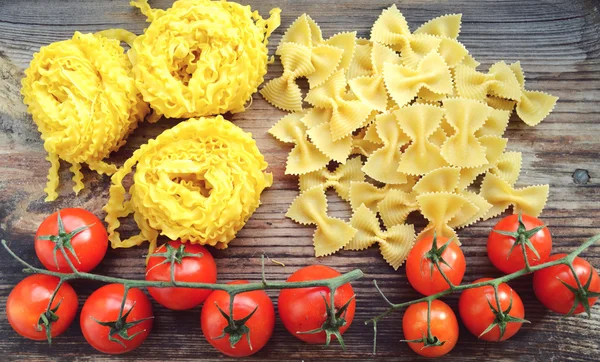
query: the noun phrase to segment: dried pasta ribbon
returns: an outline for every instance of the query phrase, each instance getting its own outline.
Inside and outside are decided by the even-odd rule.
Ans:
[[[460,179],[457,188],[459,190],[465,189],[473,183],[479,175],[484,173],[497,163],[505,149],[508,141],[509,140],[498,136],[483,136],[478,138],[479,143],[485,148],[485,154],[488,162],[480,167],[468,168],[460,168]]]
[[[414,225],[396,225],[385,231],[381,230],[375,213],[362,204],[355,212],[352,217],[350,223],[357,231],[353,238],[344,248],[350,250],[363,250],[378,242],[382,257],[396,270],[404,263],[414,243],[415,237]]]
[[[264,172],[267,165],[250,134],[218,115],[212,118],[189,119],[164,132],[135,151],[133,156],[113,175],[109,201],[105,207],[110,242],[113,248],[135,246],[147,240],[150,244],[150,252],[155,249],[158,235],[164,235],[173,240],[180,239],[185,242],[211,245],[220,248],[225,248],[243,226],[259,205],[261,192],[272,184],[272,174]],[[120,226],[119,218],[133,213],[141,234],[122,241],[116,229]],[[130,201],[125,201],[126,191],[122,183],[124,177],[134,169],[133,184],[129,189]]]
[[[377,204],[377,209],[386,227],[390,228],[396,225],[403,224],[405,223],[408,216],[411,212],[418,210],[419,206],[416,200],[416,192],[406,192],[402,190],[390,189],[383,199]]]
[[[362,182],[365,180],[365,176],[361,170],[362,162],[360,158],[352,158],[344,164],[339,165],[335,170],[331,172],[324,168],[320,170],[299,176],[299,185],[300,191],[305,191],[314,187],[319,186],[325,189],[333,187],[338,195],[344,200],[348,201],[351,182]]]
[[[449,125],[454,129],[455,133],[447,139],[441,147],[441,153],[444,158],[450,165],[467,168],[479,167],[487,163],[485,155],[485,149],[479,142],[475,136],[475,132],[482,127],[491,112],[491,108],[485,104],[474,100],[455,98],[457,99],[448,99],[443,102],[443,106],[446,112],[445,118]]]
[[[440,153],[440,148],[432,143],[429,138],[436,130],[440,125],[444,112],[442,108],[430,105],[417,104],[402,108],[394,112],[402,131],[411,139],[411,143],[406,149],[402,156],[398,167],[398,171],[411,175],[421,175],[438,168],[448,165]]]
[[[558,99],[559,98],[540,91],[530,91],[525,89],[525,77],[519,61],[510,65],[510,68],[514,73],[519,83],[523,95],[517,101],[516,112],[523,121],[530,126],[534,126],[538,124],[547,116],[551,113]]]
[[[379,43],[373,43],[371,57],[371,61],[373,65],[373,75],[357,77],[348,81],[350,88],[357,98],[374,109],[383,112],[388,108],[389,100],[383,78],[383,67],[385,63],[401,65],[401,59],[395,51],[388,47]]]
[[[286,214],[287,217],[303,225],[313,224],[317,226],[313,238],[315,253],[317,257],[329,255],[339,250],[349,243],[357,231],[349,224],[339,219],[327,216],[327,201],[324,189],[318,186],[301,193],[291,204]]]
[[[300,87],[296,84],[295,80],[300,77],[306,76],[315,72],[315,68],[312,63],[310,49],[302,45],[293,43],[283,43],[278,50],[283,68],[283,72],[282,76],[271,80],[262,88],[260,92],[267,101],[273,105],[283,110],[292,111],[302,111],[302,95]]]
[[[369,106],[364,104],[358,100],[347,100],[348,95],[346,90],[347,84],[345,75],[343,70],[338,70],[323,84],[310,90],[305,99],[309,103],[316,107],[331,109],[332,113],[330,124],[330,129],[332,140],[336,141],[349,135],[357,129],[365,125],[372,110]]]
[[[453,228],[447,224],[455,217],[466,207],[476,210],[476,206],[471,203],[466,197],[455,193],[440,192],[438,193],[430,193],[418,195],[417,200],[420,211],[429,222],[425,229],[417,236],[417,239],[433,235],[442,236],[453,239],[460,244],[457,235]]]
[[[453,92],[452,76],[449,68],[442,57],[437,52],[433,51],[423,58],[415,69],[405,66],[388,63],[385,63],[383,69],[383,77],[385,85],[391,98],[401,107],[407,104],[414,99],[422,88],[426,88],[432,92],[439,94],[449,94]]]
[[[513,188],[509,183],[493,173],[487,173],[482,181],[480,194],[493,206],[483,218],[488,219],[497,216],[512,205],[514,214],[521,212],[536,217],[540,215],[547,201],[549,190],[549,185],[540,185],[530,186],[518,189]]]
[[[504,152],[500,157],[493,167],[490,168],[490,172],[498,176],[507,182],[509,185],[514,186],[514,185],[518,179],[521,170],[522,156],[522,152]]]
[[[504,98],[515,100],[519,100],[522,95],[521,87],[515,75],[509,66],[503,60],[492,65],[489,69],[487,74],[476,71],[474,68],[464,65],[457,65],[454,69],[455,78],[454,78],[458,96],[478,100],[484,100],[489,93]]]
[[[291,143],[296,144],[289,154],[287,160],[285,173],[298,175],[316,171],[324,167],[329,163],[330,159],[325,155],[313,144],[308,139],[306,133],[306,127],[302,121],[303,113],[290,113],[278,121],[268,132],[277,139],[285,143]]]
[[[21,91],[28,109],[41,134],[51,166],[45,191],[48,195],[45,201],[51,201],[57,198],[59,158],[71,164],[74,184],[73,189],[77,194],[83,187],[80,165],[85,164],[100,173],[112,174],[117,168],[101,161],[121,147],[128,136],[149,111],[135,85],[131,65],[118,40],[108,38],[98,34],[83,34],[76,31],[72,39],[56,42],[42,48],[34,56],[23,78]]]
[[[129,54],[133,64],[137,87],[157,114],[172,118],[185,118],[221,114],[227,112],[242,112],[264,79],[269,61],[267,45],[269,36],[280,24],[280,8],[271,9],[269,19],[264,19],[249,7],[234,2],[202,0],[178,0],[167,10],[156,10],[149,7],[147,0],[135,0],[130,3],[142,10],[150,23],[144,33],[136,38]]]
[[[400,149],[403,145],[407,144],[410,140],[402,131],[399,126],[395,115],[390,113],[377,115],[375,122],[377,133],[379,137],[383,142],[383,147],[379,148],[371,154],[362,169],[366,174],[377,181],[389,184],[402,184],[407,182],[406,174],[397,170],[402,156]]]

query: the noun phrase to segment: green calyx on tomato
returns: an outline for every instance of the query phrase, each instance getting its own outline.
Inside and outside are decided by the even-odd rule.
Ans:
[[[437,243],[437,237],[436,232],[434,232],[431,249],[423,255],[423,259],[427,259],[431,261],[430,266],[430,273],[432,280],[434,273],[434,265],[439,270],[442,275],[446,280],[450,287],[454,286],[451,282],[443,272],[440,266],[440,262],[452,269],[452,266],[443,258],[443,254],[453,240],[451,237],[445,244],[438,248]]]
[[[213,339],[219,339],[223,338],[228,335],[231,348],[235,348],[235,345],[245,336],[246,336],[248,344],[252,351],[252,346],[250,336],[250,328],[244,324],[253,316],[258,309],[258,304],[246,317],[236,320],[234,320],[232,316],[223,311],[215,300],[215,305],[221,314],[228,322],[227,326],[223,329],[223,333]],[[233,303],[234,296],[231,296],[231,303]]]
[[[130,341],[140,334],[145,332],[145,330],[139,331],[129,336],[129,329],[148,320],[155,318],[152,316],[140,319],[130,322],[125,322],[135,307],[135,301],[127,312],[123,315],[123,307],[124,307],[127,295],[127,288],[125,288],[123,299],[119,316],[115,321],[108,321],[104,322],[92,317],[93,320],[100,325],[105,327],[109,327],[108,339],[113,342],[120,344],[123,348],[127,348],[123,341],[114,337],[116,335],[126,341]]]
[[[184,258],[188,257],[192,257],[201,258],[203,255],[203,253],[190,253],[185,251],[185,245],[183,244],[176,248],[169,243],[165,243],[166,251],[161,253],[156,253],[149,255],[152,257],[164,257],[165,259],[151,268],[145,273],[147,274],[153,269],[159,266],[167,263],[171,265],[170,272],[171,270],[171,280],[175,282],[175,277],[174,275],[175,271],[174,264],[181,264]]]
[[[521,213],[518,213],[518,226],[516,231],[514,232],[499,230],[492,229],[492,232],[507,236],[513,237],[515,240],[508,253],[507,258],[509,257],[515,248],[515,247],[520,246],[523,250],[527,268],[529,268],[529,262],[527,256],[525,252],[525,247],[529,248],[535,255],[539,260],[540,256],[530,239],[533,236],[541,230],[547,227],[545,225],[541,225],[528,230],[527,229],[523,221]]]
[[[600,297],[600,292],[594,292],[589,290],[594,272],[595,271],[591,270],[588,278],[585,284],[581,286],[581,283],[575,273],[573,273],[574,277],[577,282],[578,287],[574,288],[563,280],[559,278],[558,279],[567,289],[573,293],[575,298],[573,302],[573,305],[569,311],[565,316],[571,316],[580,304],[584,309],[589,318],[591,318],[590,304],[588,298],[595,298]]]
[[[38,322],[36,326],[36,330],[40,332],[45,329],[46,338],[50,345],[52,341],[51,329],[52,323],[57,322],[59,319],[57,312],[61,304],[62,300],[60,300],[55,307],[47,310],[40,315]]]
[[[324,323],[318,328],[307,331],[300,331],[296,334],[315,334],[325,332],[326,335],[325,346],[329,346],[332,335],[335,335],[342,348],[345,350],[345,343],[339,329],[345,326],[347,322],[344,317],[351,303],[355,299],[354,295],[341,307],[336,310],[329,304],[324,294],[321,294],[323,298],[326,308],[327,317]],[[335,290],[331,291],[331,295],[335,295]]]
[[[512,290],[511,292],[508,307],[504,310],[502,310],[499,300],[498,294],[498,290],[495,286],[494,291],[496,295],[497,306],[495,307],[493,306],[491,301],[487,298],[486,299],[490,309],[494,315],[494,320],[479,336],[479,338],[489,332],[497,326],[499,330],[499,336],[498,341],[502,340],[507,328],[508,323],[530,323],[528,320],[512,316],[509,314],[512,309],[513,303]]]
[[[422,349],[433,347],[443,346],[446,342],[441,340],[436,336],[432,334],[431,325],[431,307],[432,301],[427,301],[427,335],[423,335],[423,337],[419,339],[405,340],[400,340],[400,342],[415,343],[423,343]],[[434,237],[434,244],[433,248],[435,248],[435,234]]]
[[[95,224],[86,225],[78,228],[68,233],[67,233],[62,219],[59,210],[57,213],[57,219],[58,231],[57,235],[41,235],[37,237],[40,240],[47,240],[53,242],[55,245],[53,251],[54,261],[58,269],[59,267],[57,256],[57,252],[59,250],[65,254],[65,259],[69,260],[66,254],[66,249],[70,252],[78,263],[81,264],[81,262],[78,257],[75,251],[71,242],[74,237],[80,233],[92,227]]]

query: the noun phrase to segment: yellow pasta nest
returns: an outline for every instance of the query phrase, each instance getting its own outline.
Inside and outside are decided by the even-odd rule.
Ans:
[[[110,240],[113,248],[136,246],[147,240],[150,244],[150,251],[155,250],[158,234],[164,235],[173,240],[180,239],[186,242],[210,245],[224,249],[260,204],[260,196],[263,190],[272,185],[272,174],[263,172],[268,166],[250,134],[221,117],[217,117],[189,119],[166,131],[139,148],[112,177],[109,200],[105,208]],[[141,233],[123,241],[116,230],[120,225],[119,219],[132,213]],[[123,178],[135,168],[133,183],[129,190],[130,200],[126,200],[126,190],[123,184]]]
[[[268,61],[267,39],[280,23],[280,8],[270,10],[271,17],[265,20],[256,11],[252,12],[249,6],[243,6],[235,2],[200,0],[178,0],[167,10],[151,9],[146,0],[135,0],[131,4],[140,8],[151,23],[142,35],[138,36],[133,43],[130,55],[133,64],[137,87],[157,114],[172,118],[185,118],[221,114],[227,112],[242,112],[266,74]]]
[[[73,180],[75,184],[73,189],[76,193],[83,189],[81,166],[83,162],[91,169],[100,173],[111,174],[118,169],[114,166],[101,161],[113,151],[117,150],[125,143],[125,139],[149,111],[135,86],[131,65],[118,41],[95,34],[83,34],[76,31],[72,39],[56,42],[42,48],[34,56],[22,82],[22,92],[25,103],[44,140],[44,147],[48,154],[47,158],[51,163],[46,190],[47,195],[46,202],[57,199],[59,158],[72,164],[70,170],[74,173]]]
[[[317,225],[313,240],[316,256],[328,255],[342,249],[363,250],[377,243],[384,259],[395,269],[401,266],[416,239],[435,233],[459,241],[455,230],[498,215],[512,206],[514,211],[537,216],[543,211],[548,195],[548,185],[515,187],[521,168],[521,153],[505,151],[508,140],[503,137],[513,110],[527,124],[534,127],[553,110],[557,98],[542,92],[525,90],[525,78],[520,63],[496,62],[485,73],[475,69],[480,65],[458,40],[461,23],[461,14],[446,15],[433,19],[411,32],[405,18],[394,5],[384,11],[372,26],[370,39],[357,39],[354,33],[339,33],[324,41],[318,24],[306,14],[299,17],[285,33],[277,51],[283,67],[283,75],[267,83],[260,92],[264,98],[278,108],[292,112],[276,123],[269,132],[280,141],[294,145],[288,157],[285,173],[299,175],[300,195],[294,200],[286,215],[298,223]],[[325,191],[332,187],[340,197],[350,203],[352,215],[348,222],[327,215],[327,201]],[[413,225],[406,224],[409,213],[419,211],[429,222],[417,236]],[[307,77],[309,89],[304,99],[296,78]],[[474,181],[483,173],[482,186],[474,187]],[[303,100],[315,108],[303,109]],[[326,53],[329,62],[321,61]]]

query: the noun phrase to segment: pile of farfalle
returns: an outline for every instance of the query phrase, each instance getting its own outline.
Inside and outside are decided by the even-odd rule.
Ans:
[[[100,35],[75,32],[72,39],[56,42],[42,48],[34,56],[22,82],[22,93],[28,109],[41,134],[51,167],[48,174],[47,195],[46,201],[55,200],[58,195],[56,191],[59,184],[59,158],[70,163],[74,184],[73,189],[76,193],[85,187],[82,181],[81,164],[86,164],[91,170],[110,175],[117,171],[117,167],[103,161],[109,154],[122,146],[128,136],[149,111],[135,85],[131,65],[118,40],[110,39]]]
[[[234,2],[202,0],[178,0],[167,10],[152,10],[146,0],[134,0],[131,4],[139,8],[147,17],[150,24],[140,37],[123,29],[110,29],[94,34],[83,34],[76,32],[72,39],[53,43],[41,48],[40,52],[35,54],[23,80],[22,94],[30,112],[41,133],[51,166],[46,189],[48,202],[57,198],[59,158],[71,163],[75,193],[83,189],[81,164],[87,164],[90,169],[106,174],[113,174],[118,169],[102,160],[125,143],[127,137],[152,108],[154,112],[148,119],[151,123],[163,117],[187,118],[243,111],[262,82],[269,62],[267,45],[269,36],[280,24],[280,9],[274,7],[269,18],[264,19],[249,7]],[[119,41],[127,42],[132,47],[126,55]]]
[[[150,242],[150,253],[155,249],[159,233],[173,240],[210,245],[222,249],[233,239],[259,205],[261,192],[272,184],[272,174],[263,172],[268,166],[250,135],[221,116],[207,118],[189,119],[164,132],[138,149],[112,177],[109,200],[104,209],[107,213],[106,220],[111,243],[114,248],[138,245],[145,241]],[[120,224],[119,218],[125,217],[132,213],[141,233],[123,241],[116,230]],[[123,178],[135,168],[133,184],[127,191],[123,185]]]
[[[288,210],[287,216],[300,223],[316,225],[314,244],[316,256],[328,255],[341,249],[360,250],[377,243],[385,260],[396,269],[403,263],[416,238],[434,234],[457,238],[455,230],[498,215],[511,206],[514,212],[522,212],[535,216],[540,215],[548,196],[548,185],[514,187],[521,169],[521,153],[506,151],[507,141],[503,136],[513,109],[526,124],[533,126],[542,121],[553,109],[558,98],[541,92],[526,90],[524,76],[520,64],[495,63],[487,71],[477,70],[478,64],[457,39],[461,24],[461,14],[452,14],[435,18],[411,32],[405,19],[395,5],[384,10],[372,27],[370,39],[358,39],[355,33],[341,33],[324,40],[318,25],[306,14],[298,18],[285,33],[277,50],[283,66],[283,75],[268,82],[260,92],[274,106],[291,112],[272,127],[270,133],[279,140],[293,145],[286,164],[286,174],[299,175],[300,193]],[[325,189],[332,187],[342,199],[350,203],[353,213],[349,222],[328,216]],[[406,223],[407,215],[417,210],[430,222],[416,237],[414,226]],[[295,79],[308,78],[309,90],[304,99]],[[479,188],[473,185],[480,174],[484,177]],[[303,108],[303,102],[310,104],[313,108]]]

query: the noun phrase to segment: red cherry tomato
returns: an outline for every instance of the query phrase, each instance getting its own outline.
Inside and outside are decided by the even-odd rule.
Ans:
[[[517,245],[513,248],[516,241],[514,236],[503,235],[495,231],[501,231],[515,233],[519,228],[520,224],[518,219],[518,215],[514,214],[506,217],[499,221],[490,233],[487,244],[488,256],[493,265],[503,272],[509,274],[525,268],[525,263],[521,246]],[[529,237],[531,244],[536,250],[539,255],[539,259],[530,247],[526,245],[526,252],[529,263],[532,266],[544,263],[548,258],[551,252],[552,246],[552,239],[548,228],[544,227]],[[522,217],[523,225],[522,230],[530,230],[544,225],[542,221],[534,217],[523,214]]]
[[[63,238],[59,233],[58,213],[54,213],[49,216],[40,224],[35,237],[35,251],[40,261],[48,270],[68,273],[72,271],[60,250],[56,250],[56,263],[54,255],[57,242],[43,239],[50,236],[59,237],[59,243],[69,240],[66,235],[80,228],[86,228],[72,236],[69,243],[65,245],[67,255],[77,270],[83,272],[89,272],[99,264],[105,256],[108,244],[108,236],[102,221],[89,211],[78,208],[69,208],[60,210],[60,215],[64,228]],[[76,256],[67,248],[70,243]]]
[[[559,265],[539,270],[534,273],[533,282],[534,292],[539,301],[550,310],[566,315],[571,311],[576,299],[576,295],[561,282],[564,282],[576,289],[578,288],[577,282],[574,277],[570,269],[567,265]],[[588,291],[593,292],[600,292],[600,279],[596,270],[585,260],[577,256],[573,262],[573,267],[582,286],[586,286],[587,282],[590,281]],[[585,310],[584,306],[579,302],[577,307],[573,310],[573,314],[583,313]],[[546,261],[553,261],[566,256],[566,254],[554,254]],[[588,303],[590,307],[596,302],[597,298],[588,298]]]
[[[264,347],[271,337],[275,323],[275,313],[272,301],[264,291],[259,290],[241,293],[234,297],[233,314],[233,320],[239,320],[245,318],[251,314],[253,315],[243,325],[247,328],[246,332],[239,336],[239,340],[232,347],[231,342],[231,334],[225,333],[229,324],[227,319],[222,315],[217,306],[229,316],[230,295],[226,292],[217,290],[210,294],[203,306],[201,314],[201,326],[204,337],[214,347],[225,355],[235,357],[243,357],[252,355]],[[247,281],[236,281],[227,284],[247,284]],[[237,331],[243,331],[237,323]]]
[[[457,319],[451,308],[445,302],[438,300],[433,300],[431,304],[430,320],[431,326],[431,333],[433,337],[437,337],[440,342],[445,342],[440,346],[424,347],[424,342],[409,342],[408,345],[413,351],[422,356],[429,357],[440,357],[450,352],[455,346],[458,339],[459,332]],[[402,323],[404,336],[405,340],[419,340],[427,336],[427,302],[422,302],[408,306],[404,314]]]
[[[14,330],[22,336],[34,340],[43,340],[47,339],[45,327],[40,324],[41,330],[37,329],[41,315],[46,312],[51,297],[59,282],[59,278],[41,274],[35,274],[24,279],[15,286],[7,298],[6,312],[9,323]],[[65,332],[74,320],[78,306],[78,298],[72,287],[68,283],[63,283],[57,293],[52,303],[51,310],[57,309],[54,313],[58,319],[50,324],[51,337],[55,337]]]
[[[312,287],[310,288],[286,289],[280,291],[278,302],[278,311],[284,325],[290,333],[301,340],[309,343],[322,344],[326,342],[326,332],[322,331],[317,333],[304,334],[298,332],[305,332],[321,328],[327,319],[326,300],[328,304],[330,300],[330,290],[325,287]],[[342,335],[351,325],[354,317],[356,305],[353,288],[349,283],[336,288],[334,299],[334,306],[337,311],[349,302],[348,306],[341,317],[346,321],[338,330]],[[328,279],[342,275],[332,268],[321,265],[311,265],[298,270],[287,279],[288,282],[293,282]]]
[[[211,283],[215,283],[217,279],[217,270],[215,262],[211,254],[205,247],[196,244],[182,243],[178,241],[172,241],[162,245],[154,251],[153,255],[149,259],[146,268],[146,280],[151,281],[171,281],[171,263],[163,256],[156,256],[156,254],[163,254],[170,251],[175,259],[175,280],[181,282]],[[184,310],[193,308],[199,305],[211,294],[212,290],[187,288],[148,288],[150,295],[159,303],[167,308],[174,310]],[[166,245],[170,245],[168,249]]]
[[[121,354],[133,350],[141,345],[150,333],[153,323],[153,315],[152,308],[149,298],[140,290],[134,287],[128,290],[122,315],[129,313],[122,324],[128,336],[135,336],[129,340],[122,338],[115,333],[110,336],[111,327],[102,325],[97,322],[117,322],[124,294],[124,286],[120,284],[108,284],[98,289],[89,296],[84,305],[81,312],[80,322],[82,333],[89,344],[100,352],[111,354]]]
[[[472,334],[485,341],[494,341],[505,340],[511,337],[518,332],[522,325],[522,322],[511,322],[507,323],[504,335],[500,338],[500,330],[498,326],[495,326],[489,331],[481,335],[497,319],[494,313],[489,307],[488,300],[497,311],[497,303],[493,287],[491,286],[484,286],[463,291],[459,299],[459,312],[462,320],[465,326]],[[502,311],[506,311],[511,304],[512,298],[512,305],[509,316],[523,320],[524,316],[524,307],[520,297],[509,285],[504,283],[499,285],[498,292],[498,296]],[[475,281],[475,283],[493,280],[490,278],[483,278]]]
[[[433,241],[433,237],[429,236],[421,239],[415,243],[407,258],[406,265],[406,272],[409,283],[420,293],[428,296],[440,292],[449,288],[448,284],[432,261],[427,256],[432,249]],[[454,285],[459,285],[464,277],[466,266],[464,255],[457,243],[451,242],[444,250],[441,256],[448,265],[441,262],[438,263],[444,273]],[[447,243],[448,238],[440,236],[436,238],[436,249],[442,248]],[[433,274],[431,268],[433,265]]]

